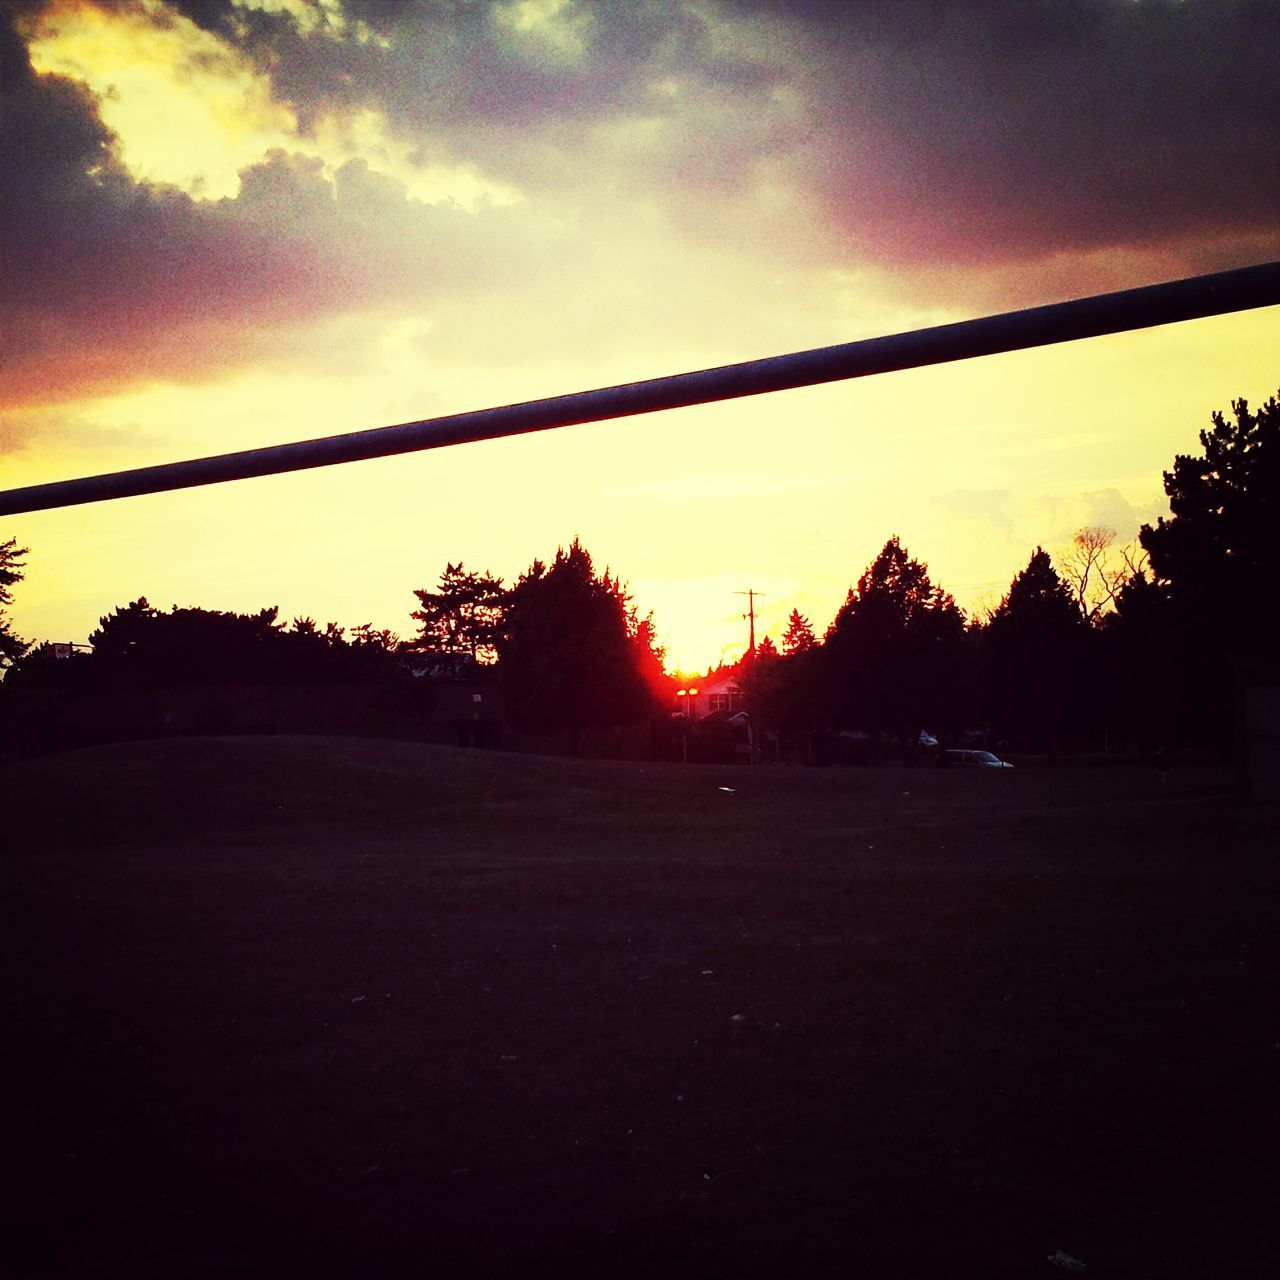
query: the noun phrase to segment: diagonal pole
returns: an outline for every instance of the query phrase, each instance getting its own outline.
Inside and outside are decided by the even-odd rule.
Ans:
[[[1035,347],[1280,304],[1280,262],[1273,262],[871,339],[535,401],[257,449],[27,487],[0,492],[0,516],[42,510],[364,460],[678,408]]]

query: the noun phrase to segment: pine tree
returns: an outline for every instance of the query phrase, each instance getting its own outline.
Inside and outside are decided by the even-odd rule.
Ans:
[[[1139,536],[1157,583],[1167,592],[1188,650],[1205,678],[1229,692],[1236,679],[1274,674],[1277,663],[1271,615],[1273,600],[1267,587],[1280,563],[1280,402],[1273,396],[1254,413],[1243,398],[1233,402],[1231,422],[1220,411],[1211,414],[1212,428],[1200,431],[1201,456],[1179,455],[1163,480],[1172,515],[1142,528]]]
[[[896,537],[891,538],[851,590],[827,633],[824,649],[833,709],[846,726],[896,734],[905,758],[913,756],[922,727],[953,719],[965,656],[964,617],[950,595],[931,582],[926,565],[911,558]]]
[[[651,620],[638,621],[623,585],[608,572],[598,575],[587,551],[576,538],[567,550],[561,547],[549,568],[536,560],[511,590],[499,644],[500,662],[508,715],[514,724],[531,732],[567,732],[575,754],[582,731],[637,722],[654,711],[657,702],[651,679],[656,654]]]
[[[471,666],[491,664],[495,661],[505,599],[502,580],[489,573],[468,572],[461,561],[456,564],[449,563],[440,577],[438,591],[414,590],[421,607],[410,615],[419,623],[419,634],[410,641],[410,647],[420,652],[457,659],[465,659]]]
[[[793,608],[789,617],[788,624],[783,640],[783,653],[788,656],[808,652],[816,647],[817,642],[810,624],[806,617]]]
[[[1083,682],[1092,634],[1068,585],[1058,575],[1047,552],[1037,546],[1025,569],[1015,576],[1006,595],[987,624],[983,638],[987,661],[988,706],[993,721],[1003,733],[1032,737],[1053,756],[1063,731],[1081,723]]]
[[[0,672],[17,660],[27,649],[27,644],[14,633],[6,616],[6,609],[12,602],[11,588],[24,577],[25,558],[29,549],[17,547],[16,538],[0,543]]]

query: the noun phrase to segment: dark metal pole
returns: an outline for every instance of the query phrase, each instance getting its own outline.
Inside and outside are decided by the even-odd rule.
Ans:
[[[0,492],[1,516],[357,461],[665,410],[1041,346],[1266,306],[1280,304],[1280,261],[1225,272],[1090,297],[936,327],[563,396],[305,441]]]

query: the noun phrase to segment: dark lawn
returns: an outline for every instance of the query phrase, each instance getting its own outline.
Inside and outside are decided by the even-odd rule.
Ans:
[[[1280,1027],[1276,810],[1236,807],[1217,775],[1101,767],[977,774],[932,770],[757,770],[574,762],[337,739],[231,739],[129,744],[14,765],[3,822],[4,1029],[11,1069],[6,1252],[18,1276],[575,1275],[1036,1277],[1070,1274],[1047,1260],[1059,1250],[1086,1263],[1088,1277],[1280,1275],[1276,1210]]]

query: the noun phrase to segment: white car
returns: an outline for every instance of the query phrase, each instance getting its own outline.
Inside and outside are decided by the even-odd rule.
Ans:
[[[1015,767],[988,751],[969,749],[949,749],[940,753],[937,762],[938,767],[987,768],[1010,769]]]

